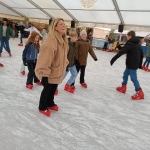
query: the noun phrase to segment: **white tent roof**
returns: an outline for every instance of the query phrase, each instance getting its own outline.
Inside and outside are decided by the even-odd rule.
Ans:
[[[148,19],[148,16],[150,16],[150,12],[149,8],[150,4],[150,0],[143,0],[145,1],[137,0],[98,0],[92,9],[88,10],[83,9],[83,8],[80,3],[80,0],[0,0],[0,13],[15,15],[26,16],[26,17],[35,18],[45,19],[54,18],[60,17],[67,21],[72,21],[70,20],[74,19],[79,22],[95,23],[99,24],[103,23],[112,24],[120,24],[121,22],[126,25],[146,26],[150,26],[150,19]],[[5,7],[6,9],[3,8]]]

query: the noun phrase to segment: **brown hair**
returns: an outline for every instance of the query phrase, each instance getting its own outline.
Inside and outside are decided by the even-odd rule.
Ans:
[[[40,35],[36,32],[32,32],[26,44],[26,45],[31,42],[33,42],[31,43],[35,45],[33,46],[37,46],[35,47],[40,48],[39,39],[36,44],[34,44],[35,40],[35,38],[38,34],[40,39]]]
[[[70,31],[69,34],[69,36],[74,37],[78,37],[78,36],[77,32],[73,31]]]
[[[134,31],[130,31],[126,34],[129,36],[135,37],[135,32]]]

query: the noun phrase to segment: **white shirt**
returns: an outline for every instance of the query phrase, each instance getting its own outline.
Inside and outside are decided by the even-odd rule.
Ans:
[[[42,37],[44,37],[40,34],[39,29],[38,31],[35,27],[31,27],[27,29],[25,29],[25,31],[29,31],[30,33],[30,35],[28,36],[30,36],[32,32],[36,32]]]
[[[3,26],[3,37],[6,37],[6,34],[7,26]]]

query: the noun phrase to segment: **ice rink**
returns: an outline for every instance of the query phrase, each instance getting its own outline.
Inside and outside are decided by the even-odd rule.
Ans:
[[[25,85],[27,76],[22,76],[20,73],[20,69],[22,62],[22,55],[23,47],[18,47],[19,39],[10,40],[10,45],[12,52],[12,59],[8,55],[4,50],[0,59],[0,62],[4,64],[4,68],[0,68],[0,150],[150,150],[150,73],[138,70],[138,78],[145,95],[145,100],[137,101],[131,101],[131,95],[135,94],[134,87],[130,79],[127,88],[127,93],[125,94],[118,93],[115,89],[117,86],[121,85],[123,72],[125,68],[125,55],[121,57],[115,62],[113,66],[110,66],[110,59],[116,54],[114,53],[104,52],[99,50],[95,50],[98,60],[97,62],[92,59],[89,54],[85,78],[88,85],[87,89],[82,88],[79,83],[79,76],[76,80],[76,90],[74,94],[68,93],[63,90],[69,75],[67,77],[59,87],[59,95],[55,97],[55,101],[59,108],[58,112],[51,111],[51,116],[47,117],[39,113],[38,110],[39,99],[42,88],[36,84],[32,90],[25,89]]]

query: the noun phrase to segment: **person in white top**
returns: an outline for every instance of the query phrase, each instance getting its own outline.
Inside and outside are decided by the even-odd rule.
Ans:
[[[47,37],[47,33],[45,29],[44,28],[41,32],[42,37],[43,35],[43,40],[41,41],[44,41]]]
[[[31,33],[30,34],[29,36],[30,36],[32,32],[36,32],[42,37],[43,37],[38,29],[35,28],[33,24],[31,24],[31,27],[27,29],[23,29],[26,31]]]

